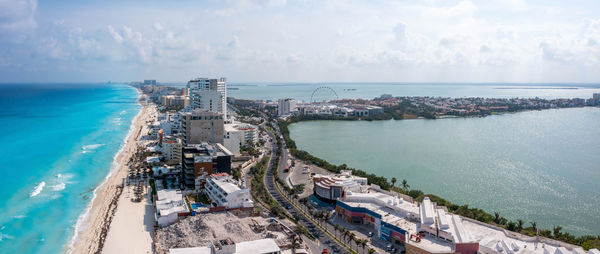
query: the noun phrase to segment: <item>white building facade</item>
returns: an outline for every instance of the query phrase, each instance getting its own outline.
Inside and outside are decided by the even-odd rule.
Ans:
[[[229,175],[226,173],[221,173],[217,174],[213,174],[207,179],[204,192],[212,201],[217,207],[224,207],[228,209],[253,207],[253,202],[250,197],[250,193],[249,189],[242,189],[238,186],[236,181]]]
[[[297,110],[297,105],[295,100],[290,98],[286,98],[288,99],[279,99],[278,102],[278,116],[289,115],[293,112]]]
[[[188,213],[187,207],[183,198],[182,192],[179,190],[163,189],[157,191],[156,210],[155,218],[158,224],[162,227],[167,226],[177,221],[178,221],[180,214]]]
[[[226,78],[221,78],[217,79],[199,78],[191,80],[187,83],[186,93],[189,97],[190,105],[196,108],[200,108],[204,110],[215,109],[211,112],[221,112],[226,120],[227,118],[227,93]]]

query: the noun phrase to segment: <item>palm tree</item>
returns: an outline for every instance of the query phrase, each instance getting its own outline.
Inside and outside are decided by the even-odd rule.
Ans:
[[[376,252],[375,249],[371,248],[368,250],[368,253],[370,254],[374,254]]]
[[[339,230],[340,232],[341,227],[339,225],[335,224],[334,226],[334,230],[336,235],[336,237],[338,237],[337,234]]]
[[[298,240],[298,237],[294,236],[293,237],[291,242],[291,246],[294,253],[297,248],[300,248],[300,244]]]
[[[350,242],[354,240],[356,235],[352,232],[350,232],[348,236],[349,239],[348,242],[350,245]]]
[[[493,221],[498,224],[500,220],[500,216],[498,212],[494,212],[494,219]]]
[[[363,239],[360,244],[361,244],[362,250],[363,250],[363,254],[364,254],[365,248],[367,244],[368,240],[367,239]]]
[[[520,219],[518,220],[517,221],[517,231],[520,231],[518,232],[522,231],[524,222],[522,222],[524,221]]]
[[[410,185],[408,184],[406,179],[403,179],[402,183],[402,187],[405,192],[409,190],[407,189],[410,188]]]
[[[362,242],[363,241],[359,238],[355,238],[354,241],[356,245],[356,249],[358,253],[358,251],[359,246]]]
[[[531,226],[532,226],[533,230],[537,232],[537,224],[534,220],[533,222],[530,222]]]
[[[392,185],[392,189],[393,188],[395,184],[397,181],[398,180],[394,177],[392,177],[391,181]]]
[[[563,234],[560,232],[562,229],[562,227],[560,226],[554,226],[553,229],[553,236],[556,238],[561,238],[559,237]]]
[[[342,228],[342,235],[344,242],[346,242],[346,238],[348,237],[350,233],[346,228]]]

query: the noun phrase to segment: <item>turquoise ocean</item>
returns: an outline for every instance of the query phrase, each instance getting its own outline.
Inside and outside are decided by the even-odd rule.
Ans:
[[[131,121],[139,111],[140,107],[137,101],[138,94],[135,89],[125,85],[107,84],[76,84],[0,84],[0,198],[0,253],[60,253],[66,251],[71,241],[79,216],[84,213],[94,194],[94,190],[107,176],[111,170],[114,159],[130,129]]]

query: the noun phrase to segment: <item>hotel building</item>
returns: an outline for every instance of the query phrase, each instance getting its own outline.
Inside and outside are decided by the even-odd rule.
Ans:
[[[223,143],[224,135],[224,118],[222,114],[217,112],[202,111],[197,109],[192,111],[185,111],[180,113],[181,117],[181,124],[184,144],[195,144],[203,142],[218,143]]]
[[[207,178],[214,173],[231,173],[231,158],[233,154],[223,146],[220,144],[201,143],[201,144],[188,145],[183,147],[182,156],[182,181],[186,188],[198,191],[202,190]]]
[[[189,99],[191,106],[195,109],[199,108],[200,109],[216,112],[220,112],[223,116],[224,119],[227,119],[227,91],[226,78],[221,78],[217,79],[199,78],[191,80],[187,83],[186,93]]]
[[[250,197],[250,192],[248,188],[241,189],[236,181],[227,173],[220,173],[216,174],[212,174],[206,181],[204,192],[212,201],[215,206],[222,207],[227,209],[242,208],[249,208],[253,207],[253,202]]]

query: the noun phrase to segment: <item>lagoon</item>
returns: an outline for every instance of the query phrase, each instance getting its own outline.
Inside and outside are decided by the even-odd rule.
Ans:
[[[600,108],[572,108],[537,111],[531,111],[477,118],[453,118],[432,120],[346,121],[315,121],[295,123],[289,126],[291,136],[299,148],[335,164],[344,164],[389,178],[406,179],[411,187],[443,197],[457,204],[467,204],[473,207],[481,208],[490,213],[497,212],[511,220],[523,219],[528,224],[533,220],[546,229],[559,224],[566,230],[577,235],[588,234],[600,234],[600,142]]]

